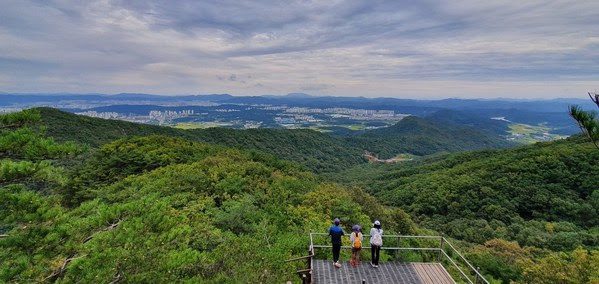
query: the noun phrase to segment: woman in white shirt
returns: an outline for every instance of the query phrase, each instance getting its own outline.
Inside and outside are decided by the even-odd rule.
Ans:
[[[379,263],[380,251],[382,244],[382,240],[383,230],[381,229],[381,225],[379,221],[377,220],[376,219],[370,232],[371,238],[370,236],[371,254],[371,265],[376,268],[378,268]]]

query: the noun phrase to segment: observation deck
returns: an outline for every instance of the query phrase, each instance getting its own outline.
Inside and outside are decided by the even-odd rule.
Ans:
[[[295,258],[287,261],[305,261],[305,266],[296,271],[304,283],[393,283],[426,284],[432,283],[451,284],[456,283],[485,284],[489,283],[475,267],[471,265],[444,236],[429,236],[383,235],[383,245],[378,269],[370,266],[370,252],[369,235],[364,235],[364,246],[361,252],[361,264],[353,268],[349,263],[350,248],[347,238],[344,239],[340,261],[342,265],[339,269],[333,266],[330,241],[327,233],[310,233],[310,243],[307,256]]]

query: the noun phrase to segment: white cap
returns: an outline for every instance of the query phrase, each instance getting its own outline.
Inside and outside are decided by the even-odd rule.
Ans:
[[[380,222],[377,220],[375,220],[374,225],[380,225]]]

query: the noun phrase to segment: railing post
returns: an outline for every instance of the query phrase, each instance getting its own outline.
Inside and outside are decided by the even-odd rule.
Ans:
[[[311,264],[312,259],[313,258],[309,257],[307,259],[307,267],[308,269],[312,269]],[[309,250],[308,255],[312,255],[312,249],[310,246]]]
[[[477,271],[476,269],[475,274],[476,275],[475,278],[475,283],[473,284],[478,284],[479,280],[479,273],[480,267],[477,267]]]
[[[438,255],[438,261],[441,262],[442,252],[444,248],[444,238],[442,234],[441,233],[440,244],[440,249]]]
[[[401,250],[397,249],[399,250],[396,250],[396,254],[395,256],[397,260],[401,261]],[[401,248],[401,238],[398,234],[397,239],[397,248]]]

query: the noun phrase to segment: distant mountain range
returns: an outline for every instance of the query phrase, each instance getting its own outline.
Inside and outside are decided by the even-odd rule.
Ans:
[[[313,96],[303,93],[292,93],[282,96],[234,96],[226,94],[168,96],[136,93],[123,93],[111,95],[94,93],[86,94],[44,93],[0,93],[0,105],[23,104],[45,102],[57,102],[66,100],[97,101],[125,101],[138,100],[163,102],[176,101],[205,101],[221,103],[277,104],[310,107],[353,107],[396,110],[415,109],[421,112],[431,112],[437,109],[453,109],[458,110],[481,109],[510,109],[540,112],[562,112],[566,110],[568,105],[577,104],[585,108],[593,109],[593,104],[587,98],[575,99],[526,100],[494,99],[461,99],[453,98],[437,100],[422,100],[391,98],[341,97],[325,96]]]
[[[380,110],[391,110],[397,113],[419,116],[436,123],[446,123],[471,127],[481,131],[505,136],[509,131],[509,125],[506,121],[492,120],[493,117],[502,118],[514,123],[546,127],[551,135],[571,135],[578,132],[578,127],[567,114],[569,105],[579,105],[584,109],[594,110],[594,104],[586,98],[574,99],[526,100],[492,99],[461,99],[423,100],[388,98],[312,96],[304,93],[292,93],[282,96],[267,95],[263,96],[234,96],[227,94],[192,95],[176,96],[166,96],[136,93],[125,93],[110,95],[93,93],[87,94],[67,94],[63,93],[47,94],[13,94],[5,93],[0,95],[0,107],[8,108],[13,107],[23,108],[43,106],[57,107],[72,112],[90,111],[145,115],[151,110],[168,110],[177,111],[192,108],[197,112],[206,112],[206,107],[200,107],[205,103],[224,105],[230,108],[239,108],[239,105],[264,105],[313,108],[342,108]],[[251,110],[247,113],[240,112],[240,117],[229,116],[217,119],[225,121],[232,119],[263,122],[262,127],[281,127],[273,122],[276,114]],[[352,131],[331,125],[328,129],[341,136],[356,136],[364,131]]]

